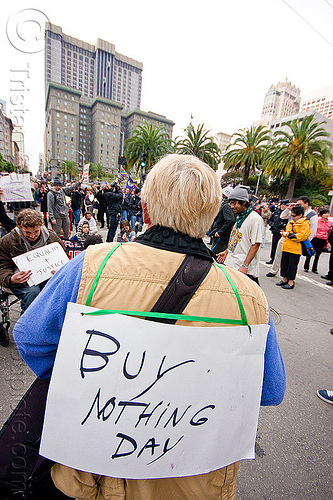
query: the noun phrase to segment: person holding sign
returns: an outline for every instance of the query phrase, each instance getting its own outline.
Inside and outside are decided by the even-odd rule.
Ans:
[[[51,377],[56,352],[60,341],[59,351],[65,336],[60,339],[68,302],[77,302],[69,305],[83,310],[85,305],[100,309],[133,311],[134,315],[154,316],[152,311],[161,311],[161,303],[166,304],[163,313],[174,313],[171,319],[156,319],[170,325],[157,325],[177,329],[178,336],[182,337],[182,327],[202,327],[200,338],[205,346],[205,332],[213,335],[219,322],[228,325],[235,334],[239,327],[249,340],[250,328],[235,325],[253,325],[253,329],[263,327],[264,333],[260,375],[255,389],[258,398],[250,401],[245,418],[255,409],[258,413],[260,401],[262,405],[277,405],[282,401],[285,390],[285,372],[273,322],[264,293],[254,282],[238,271],[217,264],[202,239],[210,228],[221,204],[221,189],[217,175],[211,168],[194,156],[171,154],[161,159],[148,174],[142,189],[143,218],[149,228],[132,243],[108,243],[90,247],[59,271],[15,327],[14,335],[20,354],[39,378]],[[234,456],[233,452],[239,448],[239,428],[232,443],[222,445],[213,453],[204,441],[196,448],[194,469],[187,474],[177,474],[173,451],[181,448],[184,439],[173,436],[172,442],[151,439],[143,446],[124,434],[117,435],[122,439],[108,454],[108,465],[111,470],[116,459],[118,464],[138,445],[132,460],[145,460],[146,474],[129,473],[125,466],[116,475],[99,473],[95,466],[84,468],[56,464],[51,471],[54,484],[70,498],[90,499],[122,498],[128,500],[202,500],[235,499],[238,460],[224,460],[225,466],[210,466],[201,473],[201,463],[211,458],[219,462],[219,454]],[[104,338],[106,352],[99,353],[87,343],[81,362],[81,376],[92,381],[92,373],[101,373],[103,366],[94,368],[97,359],[104,365],[112,365],[120,347],[116,331]],[[107,378],[108,396],[101,401],[100,390],[79,426],[79,432],[87,424],[93,433],[97,425],[100,431],[108,418],[112,421],[116,399],[111,397],[117,385],[113,377]],[[165,388],[172,391],[177,384],[168,385],[173,368],[182,366],[195,367],[192,358],[177,364],[163,358],[155,377],[158,384],[164,375],[163,382]],[[210,405],[198,415],[187,415],[190,428],[203,429],[213,417],[214,407]],[[127,380],[135,379],[146,366],[143,356],[141,366],[128,366],[126,357],[120,374],[124,374]],[[93,462],[99,460],[99,450],[92,436],[85,452]],[[149,424],[149,414],[156,410],[151,407],[142,409],[132,408],[135,415]],[[160,413],[152,433],[168,410],[168,403],[158,402],[154,407]],[[240,389],[229,375],[229,389],[236,399]],[[228,424],[218,417],[214,426],[217,432],[220,428],[228,431]],[[173,413],[173,423],[166,424],[168,430],[176,426],[182,415]],[[99,332],[85,327],[84,342],[90,342],[89,337]],[[227,381],[217,378],[215,392],[220,393]],[[111,443],[114,430],[104,435],[103,443]],[[58,446],[59,434],[55,433],[54,437],[58,450],[66,448],[66,442]],[[153,327],[153,322],[140,320],[142,329]],[[225,401],[224,405],[228,411],[237,413],[236,407]],[[151,475],[148,462],[156,462],[156,474]],[[131,330],[123,329],[124,334],[135,336],[134,325]],[[136,404],[139,394],[126,403],[130,406]],[[252,441],[252,451],[254,456],[256,421]],[[249,381],[248,370],[243,367],[243,378]],[[154,382],[143,392],[146,396],[154,386]],[[128,449],[119,448],[126,439]],[[164,455],[164,472],[159,473],[163,460]],[[238,419],[237,414],[232,414],[231,421]],[[74,432],[70,435],[75,441],[78,435]],[[85,321],[81,311],[79,322]],[[179,453],[179,461],[187,461]],[[219,338],[222,344],[224,340],[222,333]],[[60,398],[57,407],[63,407]],[[72,355],[72,348],[65,351]],[[147,345],[147,357],[151,348]],[[136,344],[141,346],[141,338]]]
[[[0,284],[8,287],[21,301],[21,313],[23,313],[40,292],[46,283],[46,281],[35,286],[29,286],[27,283],[31,275],[31,271],[19,271],[14,263],[13,258],[32,250],[42,247],[50,243],[58,242],[62,245],[61,241],[53,231],[48,231],[44,225],[41,213],[31,209],[24,209],[17,214],[16,223],[16,227],[13,229],[0,240]]]

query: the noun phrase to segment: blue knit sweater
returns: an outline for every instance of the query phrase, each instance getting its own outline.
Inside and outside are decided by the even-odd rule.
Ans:
[[[13,333],[20,354],[23,359],[39,378],[50,378],[60,337],[68,302],[76,302],[80,283],[85,252],[84,251],[60,269],[48,283],[22,316],[16,324]],[[285,391],[285,370],[276,335],[275,329],[271,315],[268,322],[270,326],[267,339],[265,354],[264,376],[261,405],[276,405],[282,402]]]

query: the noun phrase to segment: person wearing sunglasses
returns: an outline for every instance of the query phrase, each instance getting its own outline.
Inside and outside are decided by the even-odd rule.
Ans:
[[[280,273],[282,278],[276,285],[289,290],[294,288],[298,265],[302,251],[302,247],[301,242],[306,240],[311,235],[310,223],[304,216],[304,207],[300,205],[294,205],[291,210],[291,214],[292,220],[287,225],[285,231],[281,231],[281,235],[285,238],[282,248],[281,269]]]

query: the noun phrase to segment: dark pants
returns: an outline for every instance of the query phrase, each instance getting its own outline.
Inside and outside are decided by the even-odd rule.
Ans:
[[[329,261],[329,266],[328,275],[330,280],[333,281],[333,245],[331,245],[331,249]]]
[[[107,225],[109,225],[108,222],[108,217],[106,212],[106,208],[102,206],[99,206],[98,210],[97,219],[101,224],[101,228],[104,228],[105,221],[104,218],[104,214],[106,214],[107,221]]]
[[[278,242],[280,240],[281,236],[280,232],[273,232],[272,235],[272,242],[271,247],[270,260],[274,260],[275,255]]]
[[[114,215],[109,215],[109,228],[106,240],[106,242],[112,242],[115,236],[118,224],[118,219],[116,214],[112,214]]]
[[[294,281],[297,273],[297,269],[299,261],[301,256],[300,255],[282,251],[281,266],[281,277],[285,278],[289,281],[290,280]]]
[[[254,275],[247,274],[245,275],[249,277],[249,278],[260,286],[259,280],[258,277],[252,276]]]
[[[311,241],[311,243],[316,253],[314,257],[314,259],[312,267],[312,271],[317,271],[318,263],[319,258],[326,244],[326,240],[317,238],[318,237],[314,237]],[[304,265],[304,270],[309,270],[311,256],[307,256]]]

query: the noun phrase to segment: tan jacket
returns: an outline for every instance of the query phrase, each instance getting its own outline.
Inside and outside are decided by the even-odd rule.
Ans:
[[[178,478],[139,480],[116,479],[82,472],[57,464],[52,469],[52,477],[56,486],[67,495],[78,499],[101,500],[182,500],[186,499],[197,500],[231,500],[236,498],[236,480],[238,469],[238,462],[207,474]],[[126,243],[116,250],[107,263],[100,278],[91,302],[91,307],[146,311],[150,311],[186,255],[154,248],[137,243]],[[212,264],[210,271],[184,311],[184,314],[235,319],[240,319],[240,312],[236,297],[222,270]],[[228,268],[228,273],[238,290],[250,324],[268,324],[268,305],[262,290],[250,279],[237,271]],[[88,247],[84,261],[81,282],[77,299],[78,303],[85,304],[88,295],[101,263],[110,250],[112,243]],[[195,323],[199,326],[218,326],[206,323]],[[180,321],[176,324],[189,324],[184,321]]]

